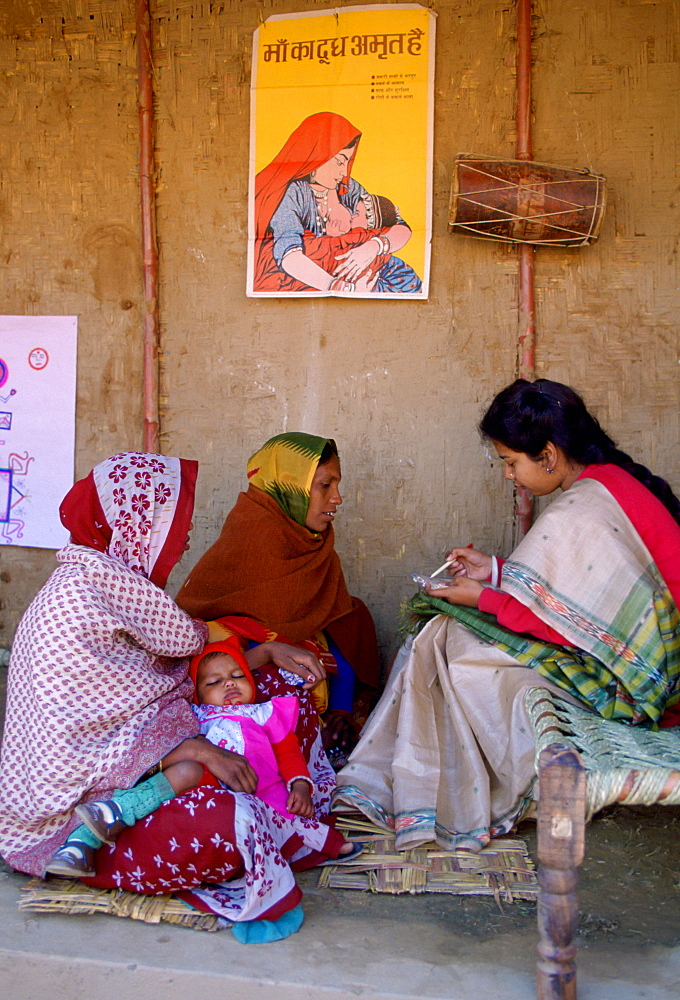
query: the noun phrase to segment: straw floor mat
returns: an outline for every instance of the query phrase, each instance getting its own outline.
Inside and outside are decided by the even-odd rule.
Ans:
[[[394,837],[357,814],[339,814],[336,827],[349,839],[362,840],[368,847],[354,862],[322,868],[318,885],[332,889],[350,889],[395,894],[434,892],[467,895],[474,894],[494,896],[499,906],[518,900],[536,900],[538,890],[536,874],[524,841],[507,837],[494,840],[478,855],[463,851],[445,851],[434,843],[399,853],[394,847]],[[154,924],[166,922],[198,930],[215,931],[221,929],[218,916],[193,910],[170,895],[151,896],[120,890],[105,890],[86,886],[77,879],[51,878],[46,881],[34,878],[24,886],[18,908],[35,912],[90,915],[99,913],[135,919]]]
[[[462,851],[446,851],[434,843],[406,851],[395,851],[394,837],[357,814],[340,814],[336,827],[349,839],[363,841],[368,847],[355,861],[323,868],[319,880],[319,886],[335,889],[351,889],[393,894],[434,892],[469,895],[474,894],[494,896],[499,905],[517,900],[535,900],[538,893],[537,877],[525,843],[521,840],[508,837],[494,839],[478,854]]]
[[[51,912],[65,915],[78,914],[84,915],[105,914],[135,919],[154,924],[166,922],[198,930],[215,931],[228,924],[218,922],[219,917],[194,910],[169,895],[146,895],[120,890],[107,890],[86,886],[77,879],[51,878],[45,881],[34,878],[23,887],[23,897],[19,902],[19,909],[37,912]]]

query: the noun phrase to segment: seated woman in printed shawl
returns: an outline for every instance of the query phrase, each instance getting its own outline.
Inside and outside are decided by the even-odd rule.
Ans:
[[[92,885],[149,894],[176,893],[202,910],[207,909],[240,925],[276,921],[298,910],[301,894],[288,861],[295,855],[295,866],[312,867],[322,855],[300,850],[298,833],[251,793],[258,782],[248,760],[199,738],[199,725],[190,705],[195,691],[188,674],[188,657],[201,651],[207,634],[206,625],[187,616],[162,589],[174,564],[188,546],[198,463],[159,455],[122,453],[100,463],[70,490],[59,511],[72,540],[56,555],[59,565],[21,618],[12,648],[0,769],[0,854],[15,870],[42,877],[57,851],[81,823],[75,807],[94,798],[110,798],[115,789],[131,789],[150,769],[188,759],[206,766],[227,788],[197,787],[157,807],[144,822],[125,829],[112,847],[99,849]],[[296,692],[300,702],[297,732],[315,789],[315,808],[328,812],[334,776],[323,751],[309,689],[326,674],[312,652],[265,642],[244,654],[256,676],[259,700]],[[282,679],[278,667],[305,676],[305,688],[293,688]],[[82,872],[88,871],[86,852],[81,848]]]

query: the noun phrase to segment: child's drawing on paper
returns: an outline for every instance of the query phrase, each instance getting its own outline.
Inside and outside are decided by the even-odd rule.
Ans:
[[[72,485],[74,467],[77,318],[70,316],[0,316],[0,511],[0,546],[21,546],[58,549],[68,541],[68,534],[59,519],[59,501]]]
[[[415,270],[396,255],[411,238],[411,229],[388,198],[368,193],[351,174],[362,133],[344,117],[328,111],[310,115],[293,131],[276,157],[256,175],[255,192],[255,270],[252,290],[259,292],[297,293],[307,291],[358,293],[419,293],[423,285]]]
[[[33,456],[29,456],[27,452],[22,455],[13,452],[9,454],[8,468],[0,468],[0,543],[17,544],[24,536],[25,520],[24,522],[25,511],[22,503],[30,493],[26,478],[28,474],[30,465],[34,460]],[[10,424],[7,429],[11,429],[11,419]]]

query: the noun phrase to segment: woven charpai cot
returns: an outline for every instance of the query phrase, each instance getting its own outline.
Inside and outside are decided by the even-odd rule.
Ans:
[[[544,749],[555,744],[575,749],[580,754],[586,774],[586,821],[605,806],[618,802],[625,805],[680,805],[680,727],[654,732],[644,728],[604,719],[589,710],[568,704],[540,687],[528,691],[526,702],[536,742],[536,760]]]

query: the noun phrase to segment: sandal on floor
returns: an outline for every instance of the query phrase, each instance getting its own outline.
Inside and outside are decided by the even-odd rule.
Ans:
[[[336,858],[330,858],[323,861],[318,864],[317,867],[342,865],[354,860],[360,856],[365,851],[366,847],[365,843],[361,842],[354,842],[353,849],[348,853],[341,855]]]

